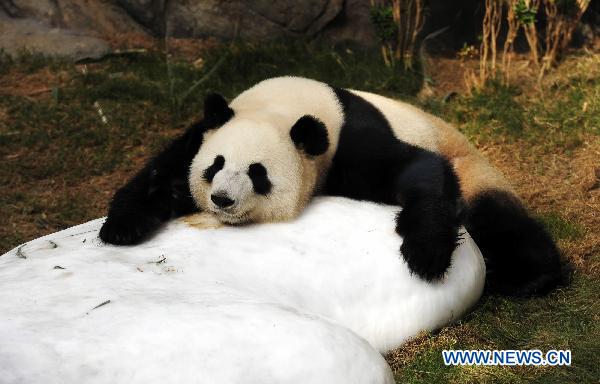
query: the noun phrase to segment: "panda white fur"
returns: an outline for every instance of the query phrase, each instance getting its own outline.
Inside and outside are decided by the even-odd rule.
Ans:
[[[462,134],[445,122],[410,105],[372,93],[341,89],[313,80],[296,77],[279,77],[263,81],[242,93],[229,104],[219,95],[212,94],[205,100],[204,117],[153,159],[113,196],[106,221],[100,233],[101,240],[116,244],[136,244],[147,238],[163,223],[172,218],[199,210],[209,211],[222,222],[232,224],[289,220],[297,216],[315,194],[335,195],[404,206],[396,219],[396,232],[403,237],[401,253],[413,272],[430,281],[442,276],[450,264],[450,257],[460,235],[457,230],[464,223],[486,259],[488,273],[487,284],[491,291],[516,295],[543,294],[559,283],[562,277],[559,254],[551,238],[539,224],[529,216],[503,176],[488,164]]]

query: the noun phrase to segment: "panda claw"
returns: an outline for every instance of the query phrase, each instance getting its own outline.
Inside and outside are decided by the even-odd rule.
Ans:
[[[100,230],[99,237],[103,242],[118,245],[133,245],[138,244],[144,240],[155,228],[147,222],[146,223],[142,222],[135,223],[130,220],[114,220],[109,217]]]

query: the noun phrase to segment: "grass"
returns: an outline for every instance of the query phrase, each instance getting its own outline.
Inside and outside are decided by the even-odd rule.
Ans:
[[[462,126],[464,131],[470,135],[499,135],[522,136],[524,128],[525,112],[523,106],[515,99],[519,93],[519,89],[515,87],[507,87],[503,86],[497,82],[490,82],[487,88],[480,91],[474,91],[472,95],[459,98],[458,101],[450,106],[453,117],[456,122]]]
[[[5,75],[13,68],[19,68],[19,71],[25,73],[33,73],[43,68],[49,68],[53,70],[57,70],[61,68],[65,68],[69,65],[68,61],[58,58],[52,58],[44,56],[43,54],[32,52],[25,50],[15,57],[10,56],[4,52],[4,50],[0,48],[0,75]]]
[[[551,78],[541,90],[534,81],[519,86],[503,86],[499,81],[490,81],[484,90],[475,91],[470,95],[459,96],[446,103],[436,100],[428,100],[424,106],[432,112],[449,119],[462,128],[467,135],[488,140],[500,137],[510,140],[525,140],[531,143],[543,143],[548,150],[558,147],[570,151],[582,144],[582,137],[589,134],[600,135],[600,75],[595,67],[600,65],[600,60],[597,55],[590,57],[583,57],[579,66],[577,57],[571,59],[571,73],[565,73],[564,76]]]
[[[27,240],[103,215],[111,195],[152,153],[199,116],[204,95],[215,90],[230,98],[265,77],[290,74],[315,78],[339,86],[367,90],[417,102],[420,80],[417,74],[389,69],[382,63],[377,52],[365,52],[349,47],[335,48],[300,42],[261,45],[238,45],[203,51],[200,62],[172,56],[168,62],[160,51],[111,58],[99,63],[89,63],[84,67],[29,54],[10,59],[0,54],[0,187],[0,254]],[[507,173],[541,222],[547,227],[576,268],[572,283],[544,298],[517,300],[488,296],[460,322],[432,334],[423,335],[387,356],[398,382],[423,383],[591,382],[600,377],[599,364],[600,317],[598,273],[600,266],[597,207],[599,199],[594,185],[600,130],[600,54],[571,58],[555,78],[550,78],[541,92],[522,83],[520,87],[505,87],[495,82],[482,91],[448,100],[426,100],[422,106],[454,123],[483,149],[497,166]],[[444,367],[441,358],[441,350],[446,349],[572,349],[572,367]],[[108,123],[102,121],[95,103],[100,106]]]
[[[398,369],[397,382],[424,383],[436,382],[469,383],[489,382],[496,383],[533,382],[543,383],[592,382],[600,376],[600,367],[598,363],[597,351],[600,328],[598,317],[600,306],[595,298],[600,294],[600,289],[595,279],[577,274],[569,288],[558,290],[547,298],[511,300],[497,297],[484,297],[475,311],[462,320],[457,328],[437,335],[430,335],[426,347]],[[446,349],[539,349],[544,352],[551,349],[571,349],[573,361],[571,367],[504,367],[500,366],[470,367],[465,366],[445,367],[441,361],[441,350]]]
[[[327,82],[340,87],[356,87],[384,94],[410,96],[418,91],[420,84],[419,76],[408,72],[402,72],[386,67],[373,53],[350,49],[333,50],[329,47],[300,42],[273,43],[267,46],[237,45],[212,50],[206,53],[200,68],[173,58],[166,60],[165,56],[154,53],[115,58],[104,65],[102,71],[96,71],[85,76],[85,89],[78,89],[77,96],[89,101],[108,100],[131,102],[145,101],[170,110],[177,119],[185,119],[198,114],[198,109],[207,92],[216,91],[231,99],[244,90],[265,78],[286,75],[304,76]],[[191,92],[192,85],[200,81],[201,85]],[[356,79],[362,79],[357,85]]]
[[[580,239],[583,235],[584,229],[576,223],[565,219],[555,212],[548,212],[536,217],[546,228],[555,240],[575,240]]]

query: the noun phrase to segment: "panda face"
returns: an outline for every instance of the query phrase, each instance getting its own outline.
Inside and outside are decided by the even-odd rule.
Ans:
[[[289,130],[280,130],[266,123],[234,119],[218,129],[205,134],[205,139],[200,151],[193,160],[190,170],[189,181],[192,196],[201,210],[214,214],[220,221],[230,224],[287,220],[295,216],[300,208],[300,198],[302,167],[300,155],[289,136]]]

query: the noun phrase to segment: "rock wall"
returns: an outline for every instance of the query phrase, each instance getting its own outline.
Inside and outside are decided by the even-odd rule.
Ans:
[[[214,37],[225,40],[237,37],[245,41],[260,42],[284,37],[301,38],[321,38],[333,41],[349,41],[368,46],[378,45],[369,15],[370,0],[145,0],[0,0],[0,48],[12,53],[24,48],[32,48],[50,54],[60,45],[61,35],[65,35],[65,44],[77,44],[79,39],[84,47],[62,49],[55,53],[80,58],[87,56],[95,57],[105,50],[98,38],[125,37],[129,34],[160,37],[164,36],[194,38]],[[477,37],[480,32],[483,10],[480,0],[428,0],[427,19],[422,33],[423,37],[435,31],[445,31],[434,41],[428,41],[428,46],[435,51],[454,51],[466,44],[478,44]],[[598,34],[599,2],[592,2],[575,40],[580,36],[589,41]],[[44,44],[46,34],[53,42]]]
[[[92,35],[104,36],[113,34],[133,32],[145,33],[144,28],[140,25],[120,6],[115,1],[97,0],[0,0],[0,14],[3,13],[10,18],[18,20],[29,19],[38,21],[51,28],[72,29]]]
[[[134,19],[156,35],[167,35],[175,37],[204,37],[211,36],[224,39],[230,39],[237,33],[240,38],[248,40],[265,40],[285,36],[299,37],[304,36],[311,37],[324,30],[337,17],[343,14],[347,2],[340,0],[271,1],[267,0],[253,0],[249,1],[233,0],[205,0],[201,1],[179,0],[166,2],[162,0],[117,0],[118,4]],[[363,0],[366,6],[368,0]]]
[[[34,49],[50,55],[56,50],[61,36],[65,36],[65,45],[73,43],[68,36],[75,36],[86,44],[73,55],[69,49],[60,49],[54,53],[80,59],[87,56],[95,57],[105,50],[100,41],[90,40],[131,33],[160,37],[167,35],[171,37],[214,37],[227,40],[236,37],[246,41],[265,41],[284,37],[311,38],[321,36],[334,41],[347,40],[370,46],[377,42],[368,15],[369,0],[306,0],[302,1],[284,0],[272,1],[266,0],[37,0],[0,0],[0,30],[4,36],[0,36],[0,47],[12,54],[21,49]],[[45,46],[43,38],[51,35],[55,43]],[[31,39],[32,33],[37,38]]]
[[[261,41],[284,36],[300,37],[304,36],[311,37],[323,30],[327,25],[341,13],[344,4],[343,0],[272,1],[266,0],[238,1],[206,0],[202,1],[180,0],[168,4],[166,11],[166,29],[168,34],[175,37],[185,36],[198,37],[213,36],[226,39],[232,38],[236,32],[241,39]]]

